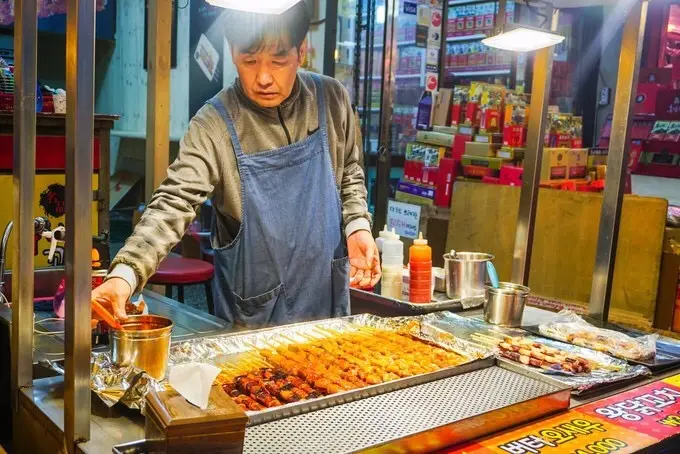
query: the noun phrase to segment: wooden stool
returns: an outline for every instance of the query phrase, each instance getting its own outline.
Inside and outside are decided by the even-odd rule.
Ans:
[[[196,285],[203,284],[205,289],[209,313],[214,315],[214,305],[211,287],[211,283],[214,273],[214,269],[213,265],[201,260],[188,258],[177,256],[168,256],[160,265],[155,274],[149,279],[148,283],[155,285],[162,285],[166,287],[166,296],[172,298],[172,286],[178,287],[178,300],[184,304],[184,286],[189,285]]]

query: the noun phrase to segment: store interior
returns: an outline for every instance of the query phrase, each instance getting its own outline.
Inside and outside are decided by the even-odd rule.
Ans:
[[[311,16],[301,70],[336,78],[350,95],[374,236],[381,254],[383,281],[370,288],[351,288],[351,317],[235,332],[215,313],[213,207],[210,199],[200,206],[182,239],[132,303],[135,314],[173,321],[172,331],[159,327],[167,344],[157,360],[116,361],[121,340],[102,322],[90,331],[66,319],[76,313],[76,297],[65,286],[87,269],[94,288],[105,280],[111,262],[139,222],[154,191],[176,158],[191,120],[209,98],[239,82],[224,30],[230,26],[221,0],[98,0],[94,3],[95,22],[74,24],[68,37],[67,5],[76,8],[82,0],[34,1],[37,14],[35,113],[20,105],[21,45],[32,44],[14,0],[0,0],[0,193],[8,194],[0,212],[0,452],[193,452],[199,445],[216,452],[476,452],[557,453],[562,442],[573,452],[674,452],[680,444],[680,0],[303,0]],[[64,57],[92,37],[92,103],[72,95],[67,86],[88,86]],[[65,234],[76,221],[81,237],[93,236],[91,256],[71,254]],[[493,41],[509,30],[541,31],[556,43],[540,45],[531,40]],[[418,257],[427,265],[425,297],[417,292]],[[34,142],[35,160],[21,157],[27,138]],[[267,400],[250,391],[253,383],[267,383]],[[33,309],[17,310],[13,302],[31,295]],[[16,232],[37,216],[31,239]],[[73,131],[88,130],[92,120],[92,140],[78,141]],[[86,180],[73,162],[93,161]],[[88,351],[75,347],[75,340],[92,337]],[[75,408],[86,401],[91,414],[83,418]],[[168,374],[184,365],[184,382]],[[29,291],[19,281],[32,270]],[[212,406],[207,410],[194,402],[198,395]],[[83,113],[83,104],[93,104],[93,117]],[[25,128],[31,113],[36,117],[31,133]],[[68,189],[75,173],[80,193]],[[87,118],[89,127],[77,128],[77,118]],[[46,426],[49,437],[35,437]]]

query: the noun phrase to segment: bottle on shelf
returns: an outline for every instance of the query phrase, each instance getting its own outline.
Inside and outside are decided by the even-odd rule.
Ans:
[[[409,248],[409,298],[411,303],[430,303],[432,299],[432,251],[427,240],[423,238],[422,231],[418,239],[414,240],[414,244]]]
[[[389,236],[383,241],[382,264],[381,295],[387,297],[399,300],[402,300],[402,280],[404,256],[404,244],[394,230],[388,233]]]

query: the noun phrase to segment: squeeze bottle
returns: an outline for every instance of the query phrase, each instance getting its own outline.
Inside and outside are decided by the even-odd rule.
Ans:
[[[427,240],[423,239],[422,231],[409,250],[409,272],[410,274],[409,285],[410,303],[430,303],[432,299],[432,251]]]
[[[394,229],[385,240],[383,244],[382,263],[381,295],[398,300],[402,300],[402,277],[404,252],[404,246]]]
[[[386,239],[391,237],[392,234],[393,233],[387,230],[387,225],[385,225],[382,231],[379,232],[379,237],[375,240],[378,251],[382,254],[383,248],[383,244]]]

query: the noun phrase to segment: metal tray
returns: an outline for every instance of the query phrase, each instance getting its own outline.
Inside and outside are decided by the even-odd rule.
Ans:
[[[388,319],[368,314],[363,314],[336,319],[310,322],[195,340],[177,344],[171,348],[170,361],[171,365],[192,361],[210,362],[218,365],[239,354],[252,350],[252,346],[267,347],[270,341],[280,339],[282,335],[304,342],[305,337],[297,337],[299,333],[313,333],[315,328],[320,327],[346,332],[354,331],[357,326],[369,326],[389,330],[395,330],[408,326],[411,334],[421,339],[449,349],[454,349],[471,357],[470,362],[429,373],[399,379],[391,382],[367,386],[362,388],[313,399],[290,403],[256,412],[247,412],[250,426],[266,423],[271,421],[354,401],[493,366],[494,362],[493,353],[488,349],[460,339],[452,339],[450,335],[439,329],[422,321],[422,317],[400,317]]]
[[[411,315],[419,315],[442,311],[460,312],[481,307],[484,302],[483,298],[468,299],[464,301],[460,299],[449,299],[444,293],[434,292],[434,302],[422,304],[416,304],[383,296],[376,293],[358,289],[352,289],[351,294],[352,298],[359,298],[386,309],[393,310],[406,316]]]
[[[646,366],[653,372],[659,372],[680,365],[680,343],[669,338],[665,337],[659,337],[656,344],[656,356],[652,359],[640,360],[624,359],[631,364]],[[606,324],[603,328],[619,331],[634,337],[640,337],[648,334],[636,330],[632,330],[613,324]],[[555,337],[541,333],[538,325],[522,326],[521,328],[533,334],[563,342]]]

